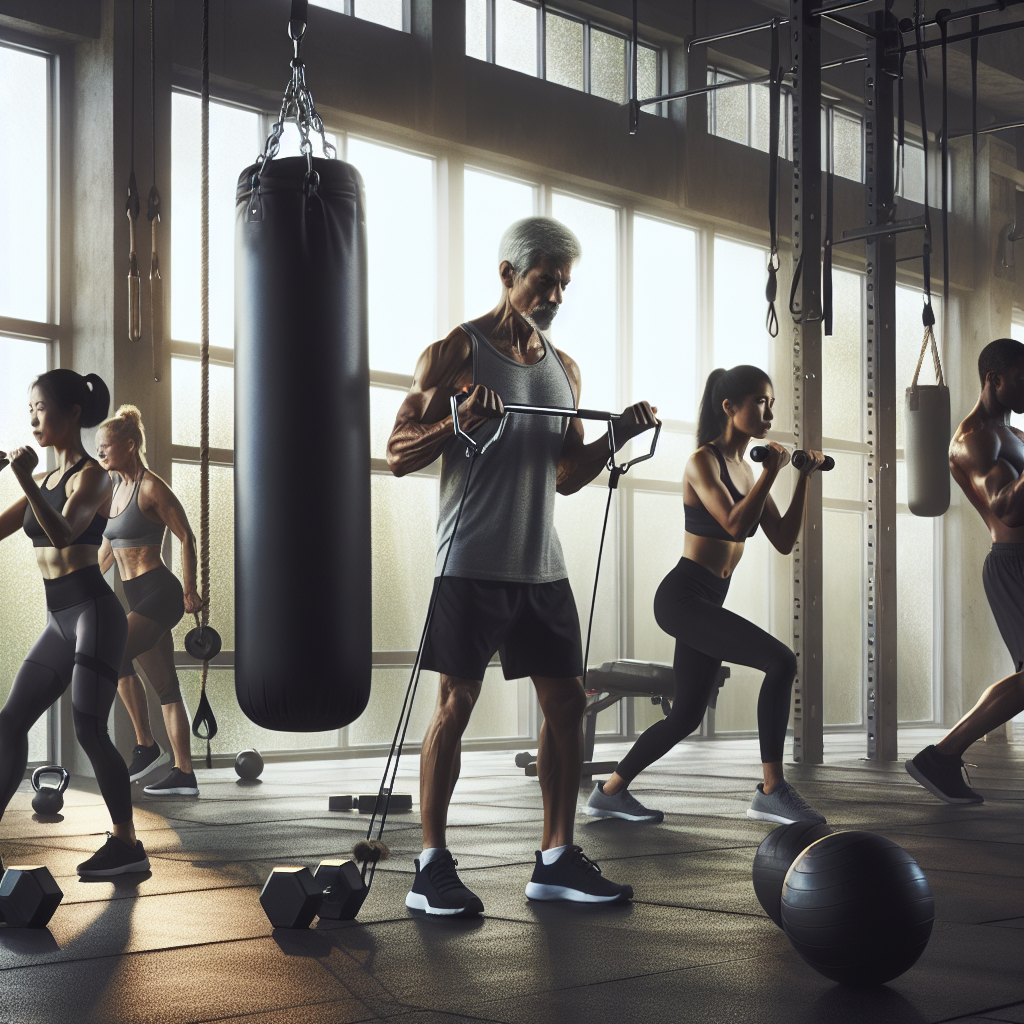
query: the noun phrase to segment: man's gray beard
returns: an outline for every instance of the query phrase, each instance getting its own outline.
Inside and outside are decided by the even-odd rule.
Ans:
[[[553,303],[548,304],[546,303],[538,306],[528,314],[524,314],[524,318],[531,326],[540,331],[547,331],[550,327],[559,309],[558,305]]]

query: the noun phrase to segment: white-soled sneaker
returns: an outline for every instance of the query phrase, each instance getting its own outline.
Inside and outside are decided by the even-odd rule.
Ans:
[[[597,782],[584,809],[584,813],[594,818],[618,818],[635,822],[661,822],[665,816],[662,811],[645,808],[626,788],[613,795],[606,794],[603,789],[603,783]]]
[[[150,796],[199,796],[198,784],[194,772],[186,773],[175,766],[163,779],[144,788],[143,792]]]
[[[161,766],[170,763],[171,757],[169,753],[161,750],[159,744],[154,742],[150,747],[139,744],[134,747],[132,761],[129,767],[129,774],[130,782],[135,782]]]
[[[771,821],[781,824],[790,824],[797,821],[810,821],[826,823],[825,817],[810,807],[788,782],[783,781],[777,784],[769,794],[764,793],[763,784],[759,783],[751,805],[746,812],[748,817],[757,820]]]
[[[567,847],[553,864],[545,865],[541,851],[536,852],[536,865],[531,880],[526,887],[526,895],[530,900],[553,901],[566,901],[588,903],[619,903],[633,900],[633,888],[627,884],[617,884],[604,877],[598,864],[587,857],[579,846],[573,845]]]

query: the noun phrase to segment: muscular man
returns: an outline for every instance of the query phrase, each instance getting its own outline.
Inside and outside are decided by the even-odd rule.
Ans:
[[[498,649],[506,680],[531,676],[544,718],[539,744],[538,773],[544,804],[543,838],[526,896],[533,899],[611,902],[631,899],[632,887],[610,882],[572,841],[583,754],[581,722],[585,710],[579,621],[553,519],[555,491],[568,496],[599,475],[609,454],[606,437],[585,445],[581,420],[554,416],[510,416],[500,441],[472,462],[453,432],[450,396],[469,392],[460,409],[460,424],[481,442],[495,433],[505,403],[578,408],[581,380],[577,363],[553,347],[546,333],[559,308],[581,250],[577,238],[558,221],[533,216],[512,225],[500,241],[498,270],[504,292],[495,310],[456,329],[421,354],[410,391],[398,413],[388,447],[388,463],[398,477],[442,459],[435,583],[436,605],[421,665],[440,674],[438,701],[422,745],[420,793],[424,846],[406,906],[434,915],[469,916],[483,912],[482,901],[461,883],[445,839],[447,811],[460,769],[461,739],[481,690],[485,667]],[[645,402],[627,408],[615,429],[619,445],[655,424],[654,410]],[[473,468],[468,494],[450,553],[448,548],[467,473]]]
[[[987,345],[978,357],[982,391],[977,404],[955,432],[950,448],[951,474],[982,517],[991,534],[993,546],[984,563],[983,580],[988,601],[1014,665],[1014,673],[989,687],[974,707],[938,744],[927,747],[905,764],[909,774],[933,794],[948,803],[982,803],[984,798],[969,787],[962,777],[963,755],[971,744],[1024,710],[1024,487],[1024,433],[1009,425],[1010,412],[1024,413],[1024,344],[1004,337]]]

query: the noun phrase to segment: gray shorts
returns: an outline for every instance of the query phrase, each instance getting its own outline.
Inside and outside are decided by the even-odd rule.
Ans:
[[[1024,664],[1024,543],[994,543],[985,561],[983,569],[983,583],[990,606],[1000,632],[1013,660],[1015,671],[1020,671]]]

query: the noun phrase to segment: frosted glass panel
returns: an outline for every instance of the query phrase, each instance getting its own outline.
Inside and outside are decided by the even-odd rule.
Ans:
[[[421,635],[433,581],[438,492],[437,478],[410,476],[400,479],[375,473],[371,478],[371,515],[373,642],[373,650],[416,650]]]
[[[662,580],[677,563],[682,554],[684,526],[684,510],[682,496],[636,491],[633,496],[634,538],[633,546],[634,568],[634,657],[640,660],[672,664],[675,639],[662,631],[655,621],[653,611],[654,596]]]
[[[345,0],[309,0],[313,6],[322,7],[340,14],[346,14],[346,4]]]
[[[561,85],[580,90],[585,88],[584,77],[583,24],[547,12],[545,37],[546,43],[546,79]]]
[[[229,669],[210,669],[207,680],[207,696],[217,720],[218,732],[211,745],[214,754],[233,754],[246,749],[255,749],[261,752],[283,750],[330,749],[338,746],[340,733],[336,730],[319,733],[292,733],[267,730],[252,723],[240,709],[235,692],[234,671]],[[193,714],[199,703],[201,671],[178,669],[178,676],[188,716]],[[191,754],[202,767],[206,751],[206,741],[192,735],[191,740]]]
[[[907,142],[904,148],[904,156],[903,177],[901,195],[914,202],[923,203],[924,199],[924,161],[923,148],[919,145],[913,145]]]
[[[210,466],[210,624],[220,633],[225,651],[234,650],[234,562],[233,469]],[[199,543],[200,513],[199,497],[200,483],[200,470],[198,465],[174,463],[172,470],[172,487],[183,507]],[[184,635],[196,624],[191,616],[185,616],[173,631],[176,647],[183,650]],[[181,546],[175,539],[172,543],[172,570],[182,578]]]
[[[294,123],[290,122],[284,126],[284,130],[279,143],[280,148],[277,158],[301,155],[301,138],[297,128]],[[313,157],[327,157],[323,149],[323,144],[319,134],[311,134],[312,152]],[[341,148],[342,140],[332,132],[325,132],[326,141],[335,147],[336,156],[340,157],[344,154]]]
[[[716,367],[730,368],[739,364],[753,364],[771,373],[771,338],[765,326],[766,302],[764,297],[767,254],[759,248],[716,237],[714,246],[715,274],[714,297],[714,363]]]
[[[834,170],[836,175],[858,181],[862,181],[862,125],[860,120],[849,117],[838,112],[833,113],[833,152]]]
[[[866,476],[865,456],[861,454],[832,450],[827,450],[826,454],[830,455],[835,461],[835,469],[822,474],[823,498],[856,501],[864,501],[863,487]]]
[[[18,668],[46,624],[45,597],[42,580],[29,539],[20,531],[0,543],[0,593],[17,596],[17,600],[0,601],[0,707],[6,699]],[[28,389],[33,379],[47,370],[47,348],[45,344],[0,336],[0,450],[6,451],[29,444],[35,446],[41,466],[45,467],[46,453],[33,444],[28,409]],[[0,509],[5,509],[25,495],[13,474],[8,468],[0,472]],[[30,733],[29,760],[36,761],[47,759],[45,714]]]
[[[362,716],[348,727],[348,746],[389,745],[393,739],[412,669],[405,667],[377,667],[373,670],[369,703]],[[428,724],[437,700],[438,678],[437,673],[424,671],[420,677],[406,740],[410,743],[420,742]],[[403,791],[413,791],[417,784],[413,779],[409,789]]]
[[[498,253],[500,240],[504,232],[513,222],[534,214],[534,188],[530,185],[467,168],[464,175],[465,273],[465,318],[472,319],[482,316],[496,306],[502,294],[502,286],[498,271],[499,265]]]
[[[487,60],[487,41],[486,8],[487,0],[466,0],[466,55],[483,61]]]
[[[696,362],[696,233],[687,228],[637,216],[633,223],[633,392],[628,401],[647,400],[659,408],[659,417],[695,422],[697,401]]]
[[[390,388],[370,386],[370,420],[371,458],[385,459],[387,454],[387,443],[393,429],[398,409],[405,397],[407,391]]]
[[[824,583],[823,604],[824,645],[823,681],[824,721],[827,725],[860,724],[862,716],[863,644],[862,624],[863,604],[861,589],[863,572],[862,514],[827,510],[823,512]]]
[[[571,229],[581,241],[583,256],[574,268],[564,301],[552,328],[552,335],[557,347],[572,357],[580,367],[582,385],[581,406],[616,412],[617,236],[617,217],[615,209],[557,193],[552,196],[552,215]],[[595,421],[583,421],[588,443],[607,432],[605,424]]]
[[[201,368],[197,359],[172,358],[172,444],[199,447],[200,439]],[[209,366],[210,376],[210,426],[209,445],[214,448],[233,449],[234,370],[230,367],[213,364]]]
[[[750,85],[750,92],[752,107],[751,135],[750,142],[751,146],[764,152],[769,152],[770,134],[770,90],[767,84]],[[785,158],[789,152],[786,143],[786,101],[784,97],[780,107],[779,134],[779,154]],[[736,94],[742,96],[743,90],[737,87]]]
[[[897,709],[899,722],[927,721],[933,719],[933,552],[934,520],[900,513],[897,517],[897,601],[898,605],[897,628],[898,647],[897,664]]]
[[[658,82],[658,51],[641,45],[638,49],[637,76],[637,98],[642,101],[659,95]],[[657,108],[646,108],[652,114]]]
[[[475,707],[464,737],[469,740],[476,739],[526,737],[529,733],[529,707],[533,685],[529,679],[505,680],[501,668],[496,666],[486,669],[480,696]]]
[[[747,144],[747,87],[740,85],[717,90],[711,94],[713,134],[743,144]],[[716,82],[729,81],[729,77],[718,73]]]
[[[1024,325],[1016,323],[1011,323],[1010,336],[1013,340],[1024,342]],[[1024,414],[1011,413],[1010,421],[1012,426],[1018,429],[1024,429]]]
[[[48,201],[49,168],[47,135],[48,85],[48,62],[46,58],[0,46],[0,124],[9,143],[0,148],[0,315],[38,321],[48,320],[48,247],[49,232]],[[127,246],[127,225],[123,242]]]
[[[557,497],[555,505],[555,523],[561,543],[581,625],[581,640],[585,644],[602,522],[607,496],[607,487],[589,486],[573,495]],[[601,569],[589,662],[592,667],[615,658],[618,652],[617,565],[616,538],[617,507],[613,500]]]
[[[638,466],[630,472],[634,479],[644,479],[668,481],[681,484],[686,462],[695,449],[693,434],[669,429],[663,426],[654,457]],[[649,449],[650,433],[645,433],[625,447],[619,457],[622,461],[630,459]]]
[[[495,63],[531,76],[537,75],[537,46],[538,42],[537,25],[538,9],[514,0],[495,0]]]
[[[411,374],[421,352],[435,340],[436,260],[433,160],[349,136],[346,158],[360,171],[365,185],[368,252],[369,345],[370,365],[372,369]],[[396,274],[395,261],[397,253],[415,254],[416,273]]]
[[[253,112],[211,101],[209,139],[210,150],[209,189],[210,245],[210,343],[217,346],[234,347],[234,264],[235,194],[239,172],[254,159],[264,141],[259,134],[259,116]],[[175,210],[171,223],[171,241],[174,276],[171,294],[171,333],[176,340],[200,342],[200,182],[200,99],[177,92],[172,94],[172,155],[171,184]],[[145,252],[145,243],[139,243],[140,251]]]
[[[590,93],[617,103],[625,103],[627,98],[626,75],[626,42],[624,38],[616,36],[591,28],[590,35]]]
[[[358,18],[376,23],[399,31],[403,30],[403,0],[353,0],[353,14]]]
[[[923,336],[922,311],[923,303],[921,289],[896,286],[896,444],[898,449],[904,446],[905,391],[911,384],[921,349]],[[941,299],[933,294],[932,303],[936,321],[935,332],[940,354],[944,359],[946,355],[940,330],[942,320]],[[936,384],[936,379],[930,349],[925,355],[919,379],[920,384]]]
[[[862,356],[863,316],[861,275],[833,269],[833,336],[822,338],[822,432],[824,436],[853,441],[862,441],[861,424],[863,366]]]

